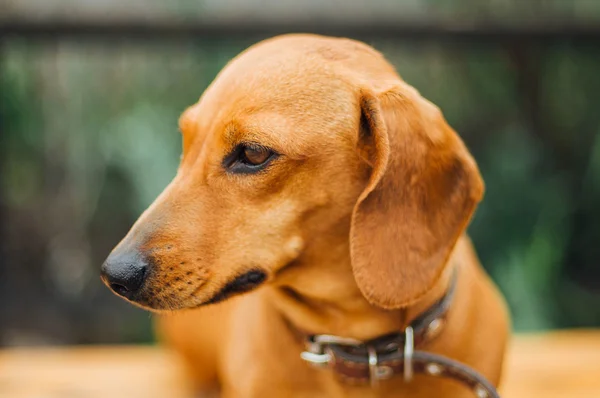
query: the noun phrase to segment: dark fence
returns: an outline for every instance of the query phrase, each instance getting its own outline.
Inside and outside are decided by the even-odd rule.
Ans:
[[[596,24],[582,24],[581,22],[549,21],[542,19],[535,21],[525,23],[501,23],[497,21],[423,20],[385,21],[367,20],[360,24],[336,20],[317,22],[300,21],[282,22],[272,21],[264,23],[249,21],[239,21],[227,23],[206,21],[198,22],[189,22],[173,20],[131,20],[109,21],[100,19],[79,21],[68,19],[51,21],[39,20],[0,20],[0,35],[1,39],[22,38],[41,40],[75,39],[101,39],[190,40],[224,38],[254,38],[258,39],[286,33],[303,32],[358,38],[364,40],[385,38],[399,40],[432,40],[462,44],[482,43],[489,44],[505,43],[514,44],[522,43],[553,44],[558,41],[576,44],[588,43],[598,45],[600,38],[600,26]]]

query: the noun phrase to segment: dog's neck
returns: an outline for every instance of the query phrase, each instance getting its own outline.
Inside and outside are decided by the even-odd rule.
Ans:
[[[348,237],[337,242],[316,242],[292,265],[283,270],[268,293],[273,296],[272,303],[281,314],[294,328],[309,334],[329,334],[363,340],[369,340],[388,333],[403,330],[414,319],[435,303],[446,291],[450,281],[451,273],[447,271],[433,289],[414,303],[404,308],[393,310],[385,310],[369,304],[360,291],[355,281],[351,267]]]

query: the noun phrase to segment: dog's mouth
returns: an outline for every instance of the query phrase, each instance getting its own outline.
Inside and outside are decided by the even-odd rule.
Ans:
[[[259,269],[255,269],[246,272],[236,277],[224,286],[206,302],[199,306],[217,303],[225,300],[235,295],[245,293],[255,289],[265,282],[268,276],[265,271]]]
[[[261,269],[253,269],[236,276],[215,292],[204,297],[203,291],[208,281],[200,277],[178,278],[171,282],[162,282],[154,277],[136,295],[124,298],[133,304],[144,309],[154,312],[172,311],[197,308],[204,306],[221,302],[238,295],[254,290],[268,280],[268,273]]]

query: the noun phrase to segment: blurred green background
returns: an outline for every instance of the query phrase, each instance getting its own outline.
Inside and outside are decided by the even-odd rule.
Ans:
[[[560,34],[560,26],[597,27],[600,22],[600,1],[393,1],[389,0],[333,2],[197,1],[12,1],[0,6],[0,32],[3,23],[53,21],[126,26],[128,18],[156,25],[219,26],[215,35],[129,37],[125,34],[79,36],[58,31],[28,36],[26,30],[3,34],[0,50],[0,345],[141,342],[152,341],[149,315],[113,296],[100,282],[98,275],[101,262],[139,215],[176,173],[181,146],[176,120],[183,109],[194,102],[228,60],[261,37],[245,34],[239,23],[252,27],[275,21],[278,27],[303,23],[326,27],[332,21],[348,27],[348,35],[363,39],[384,53],[397,67],[402,77],[440,107],[451,125],[462,135],[478,162],[487,186],[486,195],[469,230],[484,265],[506,296],[516,331],[600,326],[600,43]],[[545,23],[559,33],[545,39],[484,34],[468,37],[434,34],[421,38],[418,33],[404,35],[369,34],[364,24],[394,26],[395,22],[431,28],[455,26],[457,21],[485,28],[490,25],[524,30]]]

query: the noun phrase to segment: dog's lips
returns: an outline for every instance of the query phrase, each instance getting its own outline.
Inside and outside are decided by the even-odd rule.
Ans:
[[[201,294],[197,294],[205,288],[207,280],[188,280],[182,279],[178,285],[171,282],[160,282],[152,280],[133,296],[121,298],[145,310],[158,313],[194,308],[201,302],[208,299]]]
[[[176,310],[196,308],[225,301],[231,297],[254,290],[268,280],[269,276],[265,270],[258,268],[253,268],[233,278],[219,288],[205,290],[208,280],[199,277],[194,278],[190,275],[186,278],[179,278],[166,282],[155,274],[148,280],[141,290],[127,297],[120,297],[142,309],[157,313]]]
[[[169,301],[171,300],[166,300],[169,305],[166,310],[191,309],[202,307],[208,305],[215,304],[226,300],[233,296],[243,294],[254,290],[268,280],[269,276],[267,272],[261,269],[255,268],[237,276],[224,285],[219,289],[215,290],[211,295],[208,291],[207,297],[200,297],[199,292],[206,287],[206,283],[202,283],[196,286],[194,290],[188,295],[180,299],[175,307]],[[162,308],[151,307],[151,310],[158,312],[166,309]],[[137,303],[141,307],[146,308],[146,305]],[[174,300],[172,293],[169,297]]]
[[[130,303],[138,307],[151,312],[158,313],[172,311],[187,308],[184,306],[180,305],[179,301],[175,298],[167,299],[164,297],[153,296],[145,294],[140,294],[139,296],[131,299],[125,299]]]
[[[227,283],[204,304],[214,304],[225,300],[232,296],[248,292],[255,289],[262,284],[268,279],[268,275],[266,271],[257,268],[248,271],[236,277]]]

